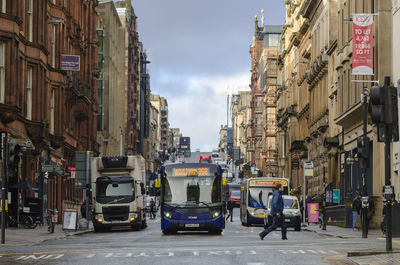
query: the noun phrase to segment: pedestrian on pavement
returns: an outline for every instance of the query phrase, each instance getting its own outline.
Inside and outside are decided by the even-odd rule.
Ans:
[[[373,217],[375,212],[375,208],[373,200],[369,197],[368,198],[368,203],[367,220],[367,234],[369,229],[370,223]]]
[[[357,197],[354,200],[352,204],[352,214],[353,220],[352,228],[353,230],[357,230],[357,227],[356,227],[358,216],[360,213],[362,206],[361,197],[362,199],[362,193],[359,193]]]
[[[153,199],[154,198],[151,198],[150,203],[150,219],[155,219],[156,216],[155,211],[155,203]]]
[[[230,216],[230,223],[231,222],[233,222],[232,217],[233,219],[233,202],[230,200],[228,200],[227,205],[227,209],[229,212],[227,216],[226,215],[226,220],[228,220]]]
[[[284,204],[282,196],[282,193],[284,189],[282,185],[277,183],[276,188],[276,189],[273,193],[271,204],[271,211],[270,213],[273,217],[273,222],[271,226],[270,226],[259,234],[260,239],[263,240],[266,235],[267,235],[274,230],[279,226],[281,226],[282,240],[287,240],[286,233],[286,226],[284,214],[283,215]]]

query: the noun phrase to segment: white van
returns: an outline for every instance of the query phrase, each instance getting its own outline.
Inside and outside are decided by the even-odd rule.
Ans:
[[[300,205],[298,200],[296,196],[282,195],[284,203],[284,208],[283,213],[285,217],[285,221],[288,227],[294,227],[295,231],[301,231],[301,218]],[[264,228],[266,228],[272,224],[272,215],[270,214],[271,206],[272,195],[269,195],[268,200],[267,206],[264,211]]]

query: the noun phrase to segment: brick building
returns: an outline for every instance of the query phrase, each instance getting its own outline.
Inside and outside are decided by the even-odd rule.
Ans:
[[[9,187],[26,180],[39,186],[40,191],[22,190],[22,197],[43,197],[44,207],[61,209],[65,201],[79,201],[83,193],[74,187],[74,180],[70,177],[48,175],[47,179],[40,171],[40,164],[56,164],[64,168],[75,164],[75,150],[98,150],[96,135],[97,89],[97,67],[96,0],[74,2],[57,0],[48,1],[44,0],[9,0],[2,2],[0,14],[0,128],[10,132],[10,141],[19,144],[21,148],[18,176],[10,177],[7,185],[11,194],[10,211],[16,211],[17,190]],[[60,68],[62,55],[80,55],[80,71],[67,71]]]

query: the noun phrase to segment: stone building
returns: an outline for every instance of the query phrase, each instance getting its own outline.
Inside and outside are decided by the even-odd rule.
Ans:
[[[59,209],[61,217],[64,202],[78,202],[82,197],[82,190],[74,188],[74,180],[66,175],[58,176],[51,173],[45,178],[40,166],[46,164],[55,164],[64,168],[75,165],[75,150],[93,150],[96,155],[99,149],[96,139],[97,107],[97,86],[98,71],[97,58],[96,6],[98,2],[94,0],[77,2],[54,0],[49,1],[41,0],[17,1],[1,1],[0,22],[0,129],[8,130],[10,134],[10,141],[19,144],[21,148],[18,176],[9,178],[8,185],[11,196],[10,212],[16,212],[17,206],[18,190],[11,187],[19,182],[28,181],[39,186],[38,194],[31,190],[22,191],[22,197],[37,197],[43,199],[43,211],[48,208]],[[63,63],[67,58],[61,55],[76,55],[80,57],[79,69],[75,71],[63,70]]]
[[[179,128],[170,128],[169,131],[169,142],[171,145],[171,147],[176,148],[174,149],[178,150],[180,142],[180,137],[182,137],[183,136]]]
[[[157,135],[158,145],[156,148],[159,151],[167,150],[169,146],[169,136],[168,138],[169,132],[168,110],[168,105],[167,100],[159,95],[154,94],[150,94],[150,101],[151,103],[159,112],[160,113],[158,122],[159,126]]]
[[[239,91],[238,96],[235,101],[233,107],[233,113],[234,117],[233,126],[233,146],[240,148],[241,157],[243,158],[243,163],[248,163],[250,160],[249,152],[247,152],[247,141],[248,137],[251,137],[251,110],[250,106],[251,96],[251,91]]]
[[[123,1],[116,1],[115,4],[125,33],[124,44],[125,44],[124,53],[125,57],[124,61],[125,77],[125,91],[126,95],[125,110],[124,134],[125,140],[125,145],[124,154],[130,155],[137,154],[140,141],[140,65],[139,67],[140,59],[139,38],[137,30],[137,18],[132,7],[131,0],[127,0]]]
[[[126,33],[115,6],[114,2],[110,0],[99,1],[98,11],[99,15],[98,23],[99,57],[98,102],[97,136],[98,142],[101,146],[99,151],[101,156],[114,156],[124,154],[125,144],[123,135],[125,127],[126,83],[127,82],[125,64],[125,39]]]
[[[277,157],[276,134],[276,92],[278,72],[277,67],[278,58],[281,47],[281,38],[282,26],[266,26],[262,24],[260,28],[256,17],[255,24],[255,33],[252,44],[250,48],[251,60],[251,93],[252,97],[251,101],[252,117],[252,132],[251,136],[255,138],[255,150],[251,159],[251,164],[263,171],[264,175],[269,176],[277,175]]]
[[[381,86],[385,76],[390,76],[392,73],[392,42],[391,11],[392,1],[386,0],[381,1],[361,1],[361,3],[356,3],[353,1],[341,1],[338,6],[338,18],[344,18],[339,20],[339,24],[337,40],[337,47],[335,53],[335,65],[337,80],[337,94],[338,114],[334,121],[342,127],[342,136],[340,142],[342,149],[340,156],[340,168],[341,188],[343,193],[342,198],[353,196],[358,191],[362,189],[361,174],[357,161],[353,163],[346,163],[351,160],[348,158],[354,158],[357,146],[357,138],[362,135],[363,115],[363,111],[360,96],[364,87],[370,87],[371,83],[360,83],[352,82],[352,80],[380,80]],[[374,20],[375,25],[374,52],[374,76],[352,76],[351,71],[352,39],[352,24],[347,23],[342,19],[351,17],[352,13],[380,13]],[[380,196],[376,198],[381,198],[381,192],[384,180],[383,144],[377,142],[376,129],[369,124],[367,128],[368,135],[372,142],[370,148],[370,167],[367,172],[367,188],[369,195]]]
[[[286,2],[286,20],[282,35],[282,52],[279,58],[279,66],[280,70],[279,85],[277,92],[277,135],[278,158],[279,171],[278,175],[290,178],[290,182],[295,193],[300,193],[303,185],[303,176],[300,164],[308,158],[308,150],[306,145],[306,141],[309,137],[308,128],[309,108],[310,110],[308,85],[306,81],[306,72],[311,53],[309,20],[301,16],[301,7],[305,5],[305,1],[301,6],[299,1]]]
[[[305,1],[301,8],[301,14],[303,18],[309,20],[310,38],[311,47],[309,64],[306,71],[306,81],[308,85],[309,95],[309,112],[308,127],[309,135],[306,139],[308,151],[308,160],[312,161],[314,165],[314,176],[307,178],[307,195],[323,194],[325,187],[329,185],[338,188],[338,149],[340,130],[333,121],[336,116],[336,99],[334,75],[334,60],[330,57],[336,49],[337,43],[336,37],[337,35],[336,25],[337,21],[337,1],[325,0],[320,1]]]

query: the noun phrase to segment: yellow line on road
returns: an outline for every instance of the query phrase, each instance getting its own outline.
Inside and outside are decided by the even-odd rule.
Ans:
[[[392,242],[398,244],[400,244],[400,240],[393,240],[392,238]],[[376,238],[379,240],[386,240],[386,238]]]

